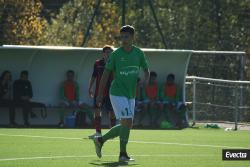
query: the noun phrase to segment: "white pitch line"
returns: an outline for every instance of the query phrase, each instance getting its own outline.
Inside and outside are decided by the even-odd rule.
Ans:
[[[9,161],[24,160],[28,160],[43,159],[55,159],[70,158],[84,158],[97,157],[93,155],[88,155],[90,156],[48,156],[40,157],[42,156],[36,157],[26,157],[10,158],[2,158],[1,157],[0,162],[3,161]]]
[[[223,148],[240,149],[250,149],[250,148],[237,146],[232,146],[218,145],[214,145],[196,144],[189,144],[181,143],[163,142],[157,142],[151,141],[153,142],[147,141],[134,141],[132,140],[128,142],[131,143],[146,144],[150,144],[167,145],[171,145],[184,146],[201,147],[218,148]],[[81,140],[84,138],[76,138],[64,137],[60,137],[42,136],[24,135],[18,135],[6,134],[0,133],[0,136],[18,137],[24,137],[35,138],[52,139],[56,139],[73,140]],[[120,140],[110,140],[113,141],[117,142]]]
[[[37,138],[52,139],[58,139],[73,140],[80,140],[83,138],[77,138],[63,137],[55,137],[51,136],[53,137],[49,136],[40,136],[26,135],[19,135],[5,134],[0,133],[0,136],[4,136],[15,137],[22,137]]]
[[[91,155],[75,156],[69,155],[71,156],[47,156],[29,157],[25,157],[7,158],[0,158],[0,162],[7,161],[11,161],[26,160],[30,160],[47,159],[56,159],[73,158],[89,158],[98,157],[95,155]],[[131,155],[134,157],[213,157],[217,155],[205,154],[154,154],[148,155],[150,154],[147,154],[143,155]],[[103,155],[103,157],[118,157],[118,155]]]
[[[184,146],[188,146],[203,147],[218,148],[224,148],[239,149],[248,149],[250,148],[244,147],[231,146],[219,145],[213,145],[197,144],[191,144],[179,143],[163,142],[156,142],[140,141],[128,141],[131,143],[149,144],[167,145],[173,145]]]

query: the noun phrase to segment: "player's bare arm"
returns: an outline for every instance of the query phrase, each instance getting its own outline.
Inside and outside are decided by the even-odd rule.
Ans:
[[[89,82],[89,86],[88,93],[89,91],[89,95],[92,99],[94,97],[94,93],[92,89],[93,86],[96,79],[97,78],[92,76]]]

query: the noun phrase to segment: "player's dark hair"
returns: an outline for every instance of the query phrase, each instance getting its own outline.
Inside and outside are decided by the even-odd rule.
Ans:
[[[113,47],[114,46],[109,45],[105,45],[102,49],[103,53],[107,50],[114,50]]]
[[[2,72],[0,79],[0,81],[3,81],[4,78],[8,73],[11,74],[10,71],[6,70]]]
[[[120,34],[122,32],[127,32],[133,36],[135,31],[134,27],[130,25],[124,25],[126,26],[122,26],[120,30]]]
[[[173,79],[174,80],[175,79],[175,75],[171,73],[171,75],[170,73],[167,77],[167,79]]]
[[[150,72],[150,77],[157,77],[157,73],[153,71]]]
[[[25,75],[28,76],[28,74],[29,74],[27,70],[25,70],[21,71],[21,75],[20,73],[21,76]]]
[[[68,70],[67,73],[67,75],[70,74],[74,75],[76,73],[72,70]]]

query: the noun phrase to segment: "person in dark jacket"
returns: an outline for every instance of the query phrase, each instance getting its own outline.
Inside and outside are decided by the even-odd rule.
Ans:
[[[90,80],[89,87],[89,96],[94,99],[94,106],[95,110],[94,115],[94,126],[96,130],[96,132],[92,135],[89,136],[90,139],[92,139],[96,136],[101,136],[101,132],[102,126],[101,128],[102,116],[102,111],[106,111],[109,113],[110,123],[110,127],[112,127],[116,125],[116,120],[115,115],[113,111],[112,105],[109,96],[109,91],[113,78],[112,74],[108,79],[108,82],[106,86],[103,94],[104,98],[103,101],[103,105],[101,108],[96,105],[96,100],[102,75],[105,68],[105,65],[107,61],[109,56],[113,51],[113,46],[107,45],[105,45],[102,50],[102,58],[95,61],[92,75]],[[92,89],[95,84],[95,90],[93,91]]]
[[[31,103],[30,101],[33,96],[32,86],[30,81],[28,79],[28,71],[22,71],[20,77],[20,79],[15,81],[13,87],[13,94],[15,105],[18,107],[22,107],[24,123],[25,126],[28,127],[30,125],[29,122],[28,118],[32,108]]]
[[[7,70],[3,72],[0,78],[0,106],[3,107],[8,107],[9,109],[9,114],[10,126],[13,127],[17,125],[15,121],[15,112],[14,103],[12,99],[12,93],[11,76],[11,72]]]

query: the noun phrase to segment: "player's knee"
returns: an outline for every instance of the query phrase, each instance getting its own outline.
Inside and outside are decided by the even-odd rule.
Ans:
[[[121,125],[126,126],[130,128],[132,128],[132,121],[133,123],[132,118],[123,118],[125,119],[121,119]]]

